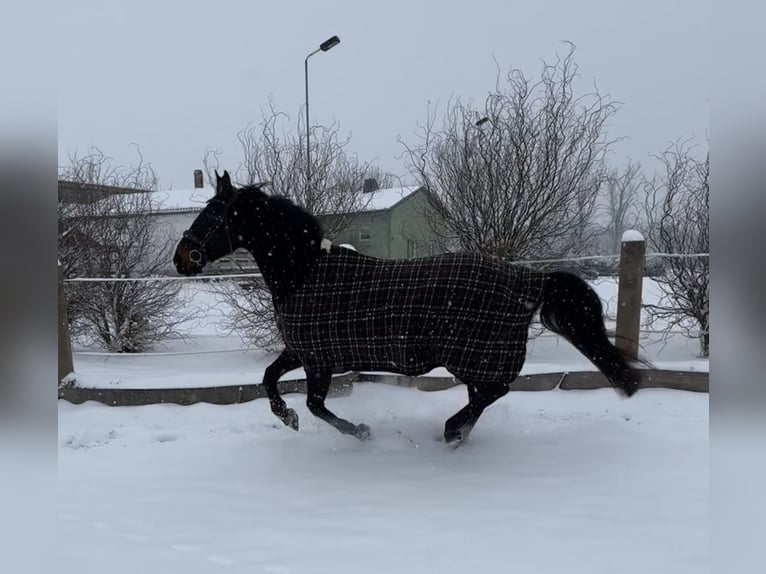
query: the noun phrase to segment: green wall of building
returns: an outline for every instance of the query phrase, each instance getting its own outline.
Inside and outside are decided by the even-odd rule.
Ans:
[[[344,243],[350,244],[361,253],[380,258],[403,259],[433,254],[441,251],[428,219],[434,217],[434,212],[425,189],[421,188],[391,208],[386,210],[360,212],[352,216],[351,223],[335,237],[328,238],[338,245]],[[321,216],[320,219],[325,227],[331,227],[333,216]]]

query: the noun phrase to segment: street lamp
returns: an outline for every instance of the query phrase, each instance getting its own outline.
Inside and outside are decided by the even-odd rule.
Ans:
[[[325,52],[329,50],[340,43],[339,37],[334,35],[320,44],[319,48],[310,53],[305,59],[305,95],[306,117],[306,177],[307,189],[310,189],[311,185],[310,143],[309,101],[308,80],[308,62],[309,58],[320,51]]]

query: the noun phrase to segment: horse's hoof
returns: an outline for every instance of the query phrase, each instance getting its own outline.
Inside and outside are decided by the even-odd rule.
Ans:
[[[455,449],[461,446],[465,438],[459,431],[458,433],[453,433],[449,435],[445,434],[444,439],[446,443],[450,448]]]
[[[297,412],[293,409],[288,409],[285,413],[281,418],[282,422],[289,427],[295,431],[299,431],[299,418]]]
[[[358,439],[362,441],[366,441],[372,439],[372,435],[371,430],[369,426],[364,424],[360,424],[356,426],[357,430],[355,435]]]
[[[460,447],[465,441],[468,437],[471,429],[462,429],[455,431],[445,431],[444,435],[444,439],[446,444],[453,449]]]
[[[444,439],[447,445],[453,448],[453,449],[458,447],[466,441],[472,430],[474,425],[472,424],[466,424],[456,429],[451,427],[445,428],[444,435]]]

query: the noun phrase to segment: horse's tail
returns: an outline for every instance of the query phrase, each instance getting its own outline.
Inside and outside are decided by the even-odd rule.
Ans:
[[[540,309],[540,317],[544,326],[565,338],[589,359],[607,378],[614,387],[631,397],[638,389],[639,385],[638,371],[631,367],[621,351],[611,343],[608,338],[603,320],[603,312],[601,302],[595,291],[583,280],[573,274],[559,271],[548,274],[543,291],[543,303]]]

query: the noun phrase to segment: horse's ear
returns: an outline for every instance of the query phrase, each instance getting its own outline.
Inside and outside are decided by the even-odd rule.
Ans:
[[[228,171],[224,171],[224,175],[218,178],[217,185],[217,194],[221,195],[225,199],[229,199],[233,197],[235,191],[231,183],[231,180]]]

